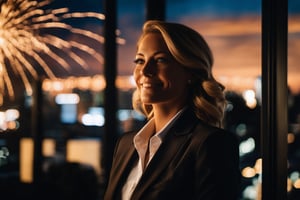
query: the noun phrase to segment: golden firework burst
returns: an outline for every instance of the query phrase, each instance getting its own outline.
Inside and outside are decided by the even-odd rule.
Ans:
[[[3,102],[3,96],[7,94],[10,98],[15,96],[13,81],[13,76],[17,76],[21,79],[27,94],[31,95],[32,91],[31,81],[39,78],[41,70],[48,78],[56,78],[54,71],[48,61],[51,60],[55,61],[59,67],[67,70],[71,69],[68,61],[71,60],[84,68],[87,66],[86,61],[81,56],[80,51],[93,56],[99,63],[103,64],[103,56],[84,42],[74,40],[70,41],[65,40],[57,34],[53,34],[49,31],[54,29],[67,32],[73,34],[83,36],[102,44],[105,39],[98,33],[73,26],[67,23],[65,19],[82,18],[94,18],[98,20],[105,20],[104,14],[93,12],[70,12],[68,8],[45,9],[51,2],[51,0],[44,0],[40,1],[32,0],[6,0],[0,4],[0,71],[0,106]],[[56,51],[65,51],[64,57]]]

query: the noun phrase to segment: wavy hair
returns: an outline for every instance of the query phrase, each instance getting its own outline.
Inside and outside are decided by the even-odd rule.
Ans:
[[[171,54],[177,62],[181,64],[186,70],[190,71],[192,78],[189,84],[189,93],[190,91],[189,105],[193,108],[196,115],[199,119],[211,125],[221,127],[223,119],[225,106],[226,102],[224,92],[225,87],[220,83],[216,81],[212,74],[213,58],[212,52],[204,38],[196,31],[182,24],[166,22],[155,20],[150,20],[145,22],[142,31],[142,33],[137,43],[138,47],[142,38],[149,33],[157,33],[161,34]],[[139,91],[135,90],[133,94],[132,104],[134,109],[141,112],[148,118],[153,117],[152,106],[143,104],[141,101]]]

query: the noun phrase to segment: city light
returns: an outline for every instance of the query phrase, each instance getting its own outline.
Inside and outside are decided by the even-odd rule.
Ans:
[[[9,149],[7,147],[3,146],[4,147],[0,147],[0,167],[6,164],[7,162],[7,157],[8,159],[10,152],[9,154]]]
[[[14,130],[19,128],[19,122],[17,121],[20,115],[20,112],[16,109],[8,109],[4,111],[0,111],[0,132],[11,130]]]
[[[253,108],[252,109],[256,107],[257,103],[256,96],[255,97],[255,92],[252,90],[247,90],[243,92],[243,98],[245,99],[246,103],[246,104],[249,108]]]
[[[104,108],[100,107],[90,107],[88,111],[88,113],[83,114],[81,119],[81,123],[86,126],[97,126],[99,127],[104,126],[105,121],[104,112]]]
[[[100,126],[98,127],[104,126],[105,120],[104,116],[100,114],[95,114],[97,113],[92,114],[86,113],[87,114],[83,114],[82,118],[81,121],[82,119],[82,124],[86,126]]]
[[[34,156],[33,158],[34,150],[34,140],[33,142],[32,138],[22,138],[20,141],[20,180],[23,182],[27,183],[31,183],[33,180],[33,162]]]
[[[62,94],[58,94],[55,99],[55,102],[60,105],[67,104],[78,104],[80,100],[80,98],[78,94],[72,93],[67,94],[63,93]]]
[[[99,175],[101,175],[103,170],[101,164],[101,150],[102,142],[101,140],[90,138],[92,139],[74,139],[68,140],[66,147],[66,160],[69,162],[77,162],[88,165],[92,166]]]
[[[246,139],[248,140],[242,141],[239,145],[239,152],[240,156],[244,156],[244,155],[249,153],[253,151],[254,151],[255,147],[255,141],[254,139],[250,137],[251,138]]]

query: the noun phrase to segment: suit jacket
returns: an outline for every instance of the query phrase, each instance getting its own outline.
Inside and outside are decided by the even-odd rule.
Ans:
[[[198,119],[191,109],[186,109],[166,135],[161,145],[145,170],[141,178],[132,195],[132,200],[180,200],[192,200],[196,199],[201,200],[230,200],[237,199],[239,191],[240,172],[239,167],[239,154],[237,141],[233,134],[221,129],[207,125]],[[139,158],[133,144],[133,138],[137,132],[130,132],[122,135],[116,145],[108,186],[105,193],[104,200],[114,200],[121,199],[121,194],[122,188],[132,168]]]

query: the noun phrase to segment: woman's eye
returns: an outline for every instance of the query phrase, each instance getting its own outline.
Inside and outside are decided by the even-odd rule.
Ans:
[[[135,59],[134,62],[136,64],[143,64],[144,62],[144,60],[142,59]]]
[[[156,62],[161,63],[163,63],[167,61],[168,60],[162,57],[159,58],[158,59],[157,57]]]

